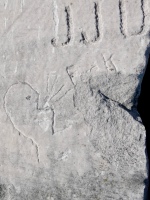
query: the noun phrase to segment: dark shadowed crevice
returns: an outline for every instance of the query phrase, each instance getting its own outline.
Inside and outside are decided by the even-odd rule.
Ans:
[[[146,152],[149,162],[150,160],[150,55],[148,61],[148,62],[144,76],[142,82],[141,88],[141,92],[139,97],[138,104],[137,108],[140,115],[143,123],[145,127],[146,131],[146,145],[147,149]],[[146,195],[145,200],[149,200],[150,198],[150,184],[147,189],[149,190],[147,191],[146,189]],[[149,174],[149,183],[150,181],[150,169],[148,166]]]

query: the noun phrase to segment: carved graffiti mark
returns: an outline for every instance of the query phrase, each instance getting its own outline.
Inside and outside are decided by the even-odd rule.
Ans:
[[[95,19],[95,24],[96,30],[96,34],[95,38],[93,42],[94,42],[98,40],[100,36],[99,23],[99,13],[98,15],[99,10],[98,3],[94,3]]]
[[[119,7],[120,23],[120,31],[121,33],[124,37],[132,35],[138,35],[142,33],[144,29],[145,25],[145,17],[144,4],[144,0],[139,0],[140,2],[140,8],[138,7],[141,11],[141,14],[138,10],[138,14],[141,15],[141,25],[138,25],[138,29],[140,30],[136,31],[137,30],[132,31],[135,33],[129,33],[129,29],[132,29],[132,23],[130,24],[129,25],[129,20],[131,23],[132,19],[129,19],[128,18],[129,17],[127,13],[127,9],[128,10],[126,7],[128,5],[128,7],[130,10],[131,8],[129,7],[130,5],[131,4],[127,5],[129,3],[124,0],[119,0]],[[127,18],[128,20],[128,21],[127,23]],[[135,28],[135,27],[133,28],[134,30]]]
[[[58,76],[56,75],[52,85],[51,92],[52,93],[53,93],[54,87],[58,80]]]
[[[102,55],[104,62],[108,71],[115,72],[117,72],[117,69],[115,65],[112,60],[112,56],[114,55],[112,55],[106,60],[104,56]]]
[[[47,74],[47,83],[46,90],[48,94],[49,92],[49,74]]]
[[[7,96],[9,92],[12,88],[18,84],[19,83],[14,83],[16,84],[11,85],[6,92],[3,98],[4,103],[3,105],[5,112],[11,123],[13,127],[19,134],[20,135],[21,135],[27,139],[31,141],[32,145],[35,147],[38,164],[40,162],[39,151],[39,147],[35,140],[31,137],[28,136],[18,129],[18,128],[13,120],[9,111],[7,107]]]
[[[58,101],[68,94],[71,89],[66,89],[62,92],[61,92],[64,87],[62,83],[62,78],[58,75],[51,74],[51,76],[47,75],[47,92],[50,94],[45,105],[39,108],[40,93],[33,88],[32,85],[26,82],[18,82],[10,86],[6,92],[3,98],[4,103],[3,104],[6,114],[12,125],[14,129],[18,132],[19,136],[22,136],[31,142],[34,147],[37,160],[38,163],[41,163],[42,155],[39,151],[40,146],[41,134],[47,132],[48,135],[50,131],[53,136],[57,131],[57,127],[55,121],[58,113],[56,113],[54,105],[55,102]],[[54,101],[50,101],[55,97]]]
[[[121,0],[119,0],[119,8],[120,22],[120,31],[123,36],[126,37],[126,32],[125,34],[126,30],[125,32],[125,26],[124,28],[125,24],[124,26],[125,15],[125,11],[124,2]]]
[[[54,132],[55,119],[55,112],[53,108],[51,108],[52,112],[52,135],[54,135],[55,131]]]
[[[51,100],[56,96],[57,96],[58,93],[63,89],[64,85],[62,85],[54,95],[50,97],[50,101]]]
[[[99,7],[98,3],[94,2],[94,14],[95,22],[94,26],[95,24],[95,29],[96,33],[94,37],[95,38],[91,40],[91,42],[95,42],[99,40],[100,36],[100,28],[99,23],[100,25],[99,12]],[[83,44],[87,44],[89,41],[89,39],[87,37],[86,33],[82,31],[81,34],[81,38],[80,42],[85,43]]]
[[[70,68],[73,66],[68,66],[70,67],[66,67],[66,71],[73,85],[75,85],[73,81],[73,74],[70,70]]]
[[[66,20],[67,33],[66,36],[67,38],[65,42],[61,44],[61,46],[65,46],[69,44],[71,40],[71,23],[72,25],[71,20],[71,16],[70,7],[68,6],[66,6],[64,12],[65,10]],[[54,19],[55,19],[56,33],[57,35],[58,33],[58,28],[59,20],[57,15],[56,14],[55,12],[54,16],[55,14]],[[59,37],[56,35],[56,37],[51,40],[51,42],[54,47],[59,46],[58,43],[57,39]]]
[[[27,139],[28,139],[33,143],[31,144],[35,147],[37,159],[37,162],[40,163],[40,157],[39,152],[39,148],[38,144],[34,141],[35,140],[27,136],[21,132],[16,128],[11,120],[10,118],[10,120],[12,123],[15,129],[18,131],[19,135],[21,135]]]
[[[56,41],[58,38],[58,33],[59,21],[58,12],[58,8],[56,0],[54,0],[53,3],[53,18],[55,26],[54,27],[55,34],[56,39],[55,38],[53,39],[52,40],[53,46],[57,45],[56,44]]]
[[[143,32],[145,25],[145,17],[144,4],[144,0],[141,0],[141,4],[142,18],[142,23],[141,28],[138,34],[141,34]]]
[[[133,6],[129,4],[132,4],[132,1],[130,2],[123,0],[119,0],[118,7],[119,10],[120,24],[119,23],[120,32],[125,39],[128,36],[137,35],[142,33],[144,29],[145,25],[145,19],[144,4],[144,0],[137,0],[138,2],[135,9],[137,9],[137,13],[136,13],[134,14],[131,10]],[[73,32],[72,29],[73,25],[72,23],[70,7],[69,6],[65,7],[64,11],[66,20],[66,26],[67,30],[66,37],[67,38],[65,42],[64,42],[59,45],[58,42],[58,33],[59,19],[57,11],[57,6],[56,1],[54,7],[55,7],[53,17],[54,15],[55,29],[55,35],[56,35],[51,41],[52,45],[55,47],[61,46],[65,46],[69,44],[73,36]],[[79,42],[87,45],[89,43],[94,43],[98,41],[101,37],[102,27],[102,18],[100,10],[101,8],[101,4],[94,2],[93,10],[94,16],[94,22],[95,36],[90,37],[86,35],[89,35],[84,31],[82,30],[80,34],[81,34],[81,38]],[[135,21],[136,14],[140,16],[141,18],[141,22],[139,25],[138,23],[134,24],[134,19]],[[136,26],[138,30],[134,30]],[[134,33],[129,33],[131,28],[132,30],[130,31]],[[93,39],[89,39],[92,38],[93,37]],[[132,18],[130,19],[127,18]]]
[[[82,43],[86,44],[88,43],[88,40],[85,32],[82,31],[81,34],[81,38],[80,42],[84,42]]]
[[[23,82],[19,82],[10,86],[6,92],[3,98],[4,102],[3,106],[6,113],[13,127],[19,133],[20,137],[21,135],[27,139],[31,141],[32,145],[34,145],[37,159],[38,163],[40,162],[39,149],[38,141],[36,135],[36,134],[41,133],[41,127],[44,132],[48,130],[50,125],[52,134],[54,134],[54,114],[55,114],[54,110],[51,106],[47,108],[39,108],[38,104],[40,95],[29,83]]]
[[[67,90],[60,98],[56,100],[56,102],[59,101],[64,97],[71,91],[74,89],[72,88],[68,90]]]
[[[56,99],[58,95],[59,97],[59,92],[60,94],[64,87],[64,84],[61,83],[60,78],[58,75],[51,75],[54,77],[52,82],[51,84],[51,88],[49,82],[50,78],[49,76],[47,84],[48,90],[47,88],[48,94],[48,96],[46,98],[46,102],[48,102],[54,99],[55,97]]]
[[[55,25],[55,35],[56,35],[51,41],[52,45],[55,47],[61,46],[65,46],[69,44],[72,38],[72,23],[70,7],[69,6],[65,7],[65,14],[66,22],[67,32],[66,36],[67,40],[59,45],[58,42],[58,32],[59,20],[57,10],[57,6],[56,1],[54,5],[53,17]],[[100,36],[100,24],[99,11],[99,7],[98,3],[94,2],[94,18],[95,24],[94,22],[95,30],[95,34],[94,39],[91,40],[93,43],[99,40]],[[80,42],[87,44],[89,40],[88,39],[86,34],[83,30],[81,33],[81,38]]]
[[[62,43],[63,46],[69,44],[69,43],[71,39],[71,21],[70,10],[69,6],[67,7],[65,7],[66,18],[67,30],[67,39],[65,43]]]

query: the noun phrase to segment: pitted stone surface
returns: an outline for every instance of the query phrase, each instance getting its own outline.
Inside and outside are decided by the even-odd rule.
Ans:
[[[1,67],[0,74],[0,166],[0,199],[5,200],[112,200],[140,200],[146,198],[147,178],[147,158],[145,152],[145,129],[136,108],[141,84],[147,61],[147,53],[149,48],[150,34],[150,0],[107,0],[89,1],[83,0],[77,1],[65,0],[0,0],[0,7],[0,63]]]

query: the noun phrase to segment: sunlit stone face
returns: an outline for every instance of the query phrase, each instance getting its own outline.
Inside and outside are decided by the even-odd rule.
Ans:
[[[10,199],[21,200],[48,200],[83,200],[132,199],[141,200],[144,196],[145,182],[147,175],[145,148],[145,130],[135,109],[140,90],[140,86],[146,63],[146,52],[149,44],[150,2],[138,0],[131,1],[121,0],[76,1],[44,0],[33,1],[29,0],[2,0],[0,4],[0,38],[0,63],[1,67],[0,74],[0,153],[0,199],[6,200]]]

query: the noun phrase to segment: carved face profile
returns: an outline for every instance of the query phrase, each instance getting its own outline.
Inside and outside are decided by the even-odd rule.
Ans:
[[[51,125],[52,110],[51,109],[47,110],[42,110],[38,108],[39,95],[37,91],[32,88],[32,86],[27,83],[18,83],[13,85],[8,89],[8,90],[5,96],[5,109],[7,114],[16,130],[17,130],[24,135],[36,141],[38,140],[38,133],[41,133],[47,131]]]

